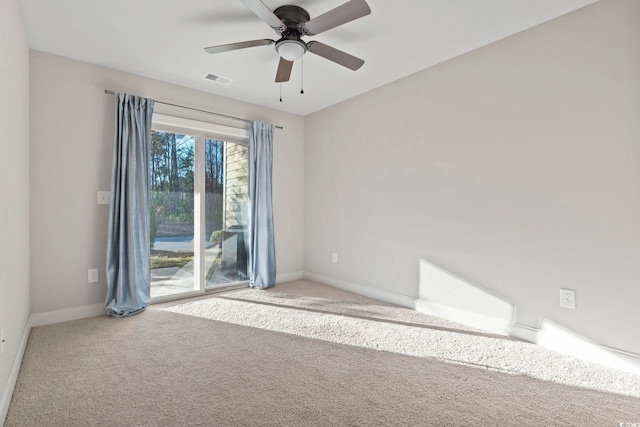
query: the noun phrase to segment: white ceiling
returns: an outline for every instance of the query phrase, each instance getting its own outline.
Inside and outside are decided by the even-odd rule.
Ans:
[[[238,0],[118,0],[98,1],[76,0],[20,0],[31,48],[224,96],[301,115],[306,115],[577,9],[598,0],[367,0],[373,13],[360,19],[313,37],[305,37],[305,41],[317,40],[366,60],[364,66],[355,72],[308,52],[304,57],[304,95],[300,95],[301,73],[300,60],[295,63],[290,82],[282,84],[283,102],[279,102],[279,84],[273,83],[279,59],[273,46],[264,46],[212,55],[205,53],[203,47],[240,41],[268,38],[276,39],[277,34]],[[347,0],[262,0],[272,10],[284,4],[294,4],[305,8],[313,18],[341,4]],[[207,72],[235,79],[231,85],[223,86],[202,78]]]

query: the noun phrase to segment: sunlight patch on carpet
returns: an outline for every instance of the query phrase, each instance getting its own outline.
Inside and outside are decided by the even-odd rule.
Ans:
[[[429,358],[517,375],[526,375],[530,377],[553,382],[631,396],[640,397],[640,376],[610,368],[504,336],[481,332],[432,316],[393,306],[344,301],[274,292],[259,292],[251,290],[241,290],[201,300],[160,308],[165,311],[325,341],[417,357]]]

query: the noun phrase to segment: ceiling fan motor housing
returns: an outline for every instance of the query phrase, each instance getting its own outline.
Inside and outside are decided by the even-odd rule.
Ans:
[[[298,6],[292,5],[284,5],[274,10],[273,12],[282,22],[287,28],[282,34],[289,33],[297,33],[299,37],[302,33],[301,26],[310,20],[310,16],[306,10]]]
[[[273,13],[279,18],[286,27],[281,33],[281,38],[275,43],[275,48],[279,55],[286,60],[290,61],[294,61],[300,58],[308,49],[306,43],[301,40],[302,30],[302,25],[310,20],[310,16],[306,10],[298,6],[292,5],[286,5],[275,9]]]

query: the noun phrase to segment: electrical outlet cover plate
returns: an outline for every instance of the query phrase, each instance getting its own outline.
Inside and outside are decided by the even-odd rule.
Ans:
[[[98,282],[98,269],[92,269],[88,270],[88,283],[94,283]]]
[[[98,191],[97,194],[97,203],[100,205],[109,205],[111,202],[111,192],[109,191]]]
[[[576,308],[576,295],[575,290],[560,288],[560,307],[574,309]]]

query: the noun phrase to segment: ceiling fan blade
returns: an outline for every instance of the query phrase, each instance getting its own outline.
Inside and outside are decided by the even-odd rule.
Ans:
[[[371,13],[371,9],[365,0],[352,0],[319,16],[310,20],[303,25],[303,30],[306,35],[316,35],[328,30],[352,21],[367,15]]]
[[[363,65],[365,61],[352,55],[319,42],[311,41],[307,45],[308,50],[313,53],[338,64],[355,71]]]
[[[214,54],[230,51],[247,48],[266,45],[274,44],[276,42],[274,40],[266,39],[259,39],[261,40],[256,40],[240,42],[208,47],[204,49],[207,53]]]
[[[279,32],[283,31],[287,28],[280,19],[260,0],[239,0],[241,1],[262,20],[275,30]]]
[[[277,70],[275,82],[278,83],[285,82],[289,81],[293,66],[293,62],[280,58],[279,66]]]

